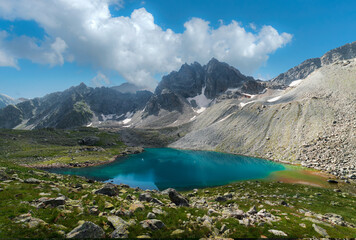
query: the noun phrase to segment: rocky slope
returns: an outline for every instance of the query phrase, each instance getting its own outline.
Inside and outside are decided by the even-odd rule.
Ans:
[[[292,87],[282,90],[267,91],[266,93],[247,100],[232,99],[215,104],[200,115],[191,123],[190,132],[169,146],[179,148],[215,150],[262,157],[280,161],[284,160],[324,170],[339,176],[351,179],[356,179],[356,134],[356,91],[356,59],[350,59],[323,66],[309,75],[305,80],[294,83]]]
[[[320,67],[331,64],[337,61],[344,60],[352,59],[356,57],[356,42],[352,42],[329,51],[319,58],[315,58],[309,59],[297,66],[288,70],[287,72],[281,74],[275,78],[271,80],[271,83],[274,84],[287,86],[293,81],[306,78],[310,74]]]
[[[14,99],[6,95],[2,94],[0,94],[0,109],[5,107],[11,104],[17,104],[15,103],[19,102]]]
[[[12,105],[0,110],[0,128],[14,128],[29,129],[49,127],[62,128],[68,128],[85,125],[91,122],[97,122],[111,120],[118,120],[123,119],[144,107],[148,100],[153,94],[147,91],[139,91],[134,94],[130,93],[122,93],[113,89],[103,87],[94,89],[88,87],[83,83],[76,87],[73,87],[63,92],[52,93],[42,98],[37,98],[22,102],[16,105]]]

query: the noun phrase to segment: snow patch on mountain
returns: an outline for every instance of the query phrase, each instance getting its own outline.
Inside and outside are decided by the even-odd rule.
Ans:
[[[279,100],[282,96],[279,96],[275,97],[271,99],[267,100],[267,102],[275,102]]]
[[[290,87],[294,87],[299,85],[303,80],[301,79],[297,80],[296,80],[290,83],[289,86]]]
[[[196,103],[199,108],[199,109],[208,107],[209,105],[212,101],[213,100],[208,99],[205,95],[205,91],[206,87],[205,85],[202,89],[202,93],[201,94],[196,96],[192,98],[187,98],[188,102],[192,102],[190,101],[195,100]]]

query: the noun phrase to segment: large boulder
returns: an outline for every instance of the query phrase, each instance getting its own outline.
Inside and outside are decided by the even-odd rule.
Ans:
[[[189,207],[189,203],[188,200],[181,195],[174,189],[170,188],[169,190],[168,188],[168,194],[171,201],[178,206],[184,206]]]
[[[119,194],[119,190],[118,190],[116,185],[109,183],[108,183],[104,185],[104,187],[94,192],[97,194],[101,194],[109,196],[117,196]]]
[[[105,233],[103,229],[97,225],[89,221],[86,221],[74,229],[66,235],[66,238],[103,238],[105,235]]]

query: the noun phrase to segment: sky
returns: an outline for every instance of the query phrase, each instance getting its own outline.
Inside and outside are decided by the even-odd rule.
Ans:
[[[40,97],[52,92],[61,91],[83,82],[91,87],[116,86],[126,81],[153,90],[162,76],[174,70],[178,70],[182,64],[198,62],[204,65],[213,57],[234,66],[244,74],[266,80],[270,79],[309,58],[318,57],[330,50],[356,40],[356,0],[273,0],[114,0],[0,0],[0,92],[15,98],[29,98]]]

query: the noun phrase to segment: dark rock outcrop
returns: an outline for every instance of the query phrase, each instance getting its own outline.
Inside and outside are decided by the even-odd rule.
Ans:
[[[167,191],[170,199],[172,202],[178,206],[184,206],[189,207],[189,203],[188,200],[181,195],[174,189],[168,189]]]
[[[116,185],[109,183],[108,183],[104,185],[104,187],[94,192],[97,194],[101,194],[109,196],[115,196],[119,194],[119,190],[118,190]]]

